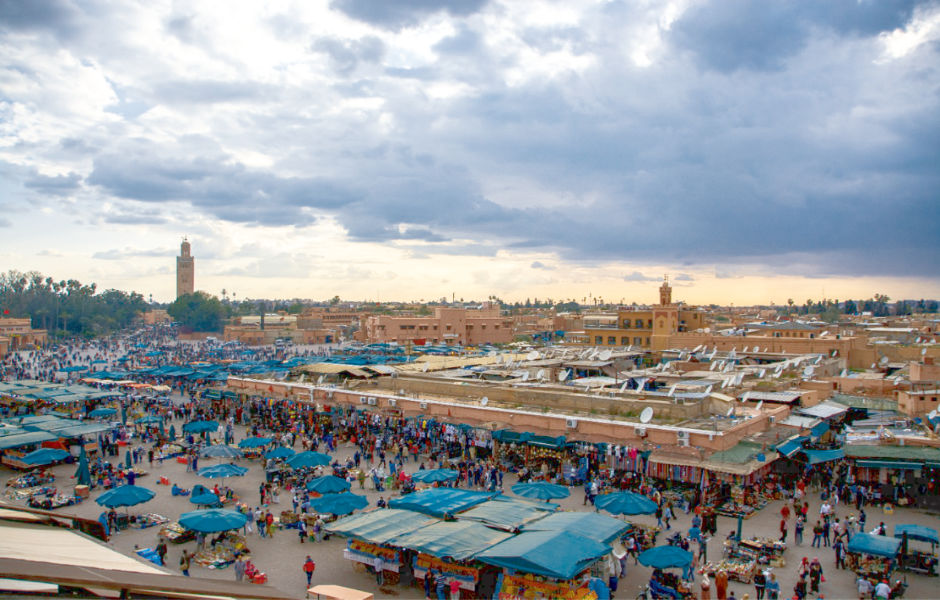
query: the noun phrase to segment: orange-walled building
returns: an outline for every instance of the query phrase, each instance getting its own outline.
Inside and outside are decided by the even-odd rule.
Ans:
[[[474,310],[462,308],[436,307],[432,316],[400,316],[378,315],[364,316],[361,320],[360,339],[367,343],[395,343],[467,345],[496,344],[513,342],[513,322],[511,318],[502,316],[498,307],[494,305],[486,305],[481,309]]]

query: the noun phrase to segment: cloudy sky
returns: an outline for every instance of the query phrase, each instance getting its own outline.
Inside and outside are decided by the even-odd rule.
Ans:
[[[427,0],[161,1],[0,0],[0,267],[30,270],[173,299],[175,260],[182,235],[192,240],[198,290],[235,292],[237,298],[277,297],[375,299],[486,298],[586,298],[650,302],[664,272],[676,280],[678,298],[700,303],[751,303],[819,298],[940,296],[940,3],[878,0],[776,1]]]

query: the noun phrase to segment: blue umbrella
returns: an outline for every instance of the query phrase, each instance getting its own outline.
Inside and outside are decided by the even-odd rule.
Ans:
[[[41,448],[23,456],[19,461],[32,465],[45,465],[65,459],[69,456],[68,452],[60,449],[48,448]]]
[[[202,420],[198,421],[194,421],[184,424],[182,428],[184,432],[191,433],[197,433],[212,432],[218,430],[219,424],[215,421],[209,421]]]
[[[285,447],[278,447],[264,453],[264,457],[270,459],[275,459],[288,458],[293,456],[297,453],[295,451],[289,448]]]
[[[327,476],[319,477],[309,482],[306,487],[308,491],[313,491],[322,494],[330,494],[348,491],[351,486],[346,480],[332,475]]]
[[[248,472],[248,468],[228,463],[215,465],[199,469],[198,474],[201,476],[208,478],[223,478],[237,476],[243,476]]]
[[[450,469],[432,469],[430,470],[420,470],[412,474],[412,479],[417,482],[426,483],[431,483],[449,481],[453,481],[457,479],[459,475],[457,471]]]
[[[124,485],[112,489],[104,493],[94,501],[100,505],[110,508],[125,506],[133,506],[150,500],[155,497],[155,492],[144,487],[133,485]]]
[[[684,568],[691,564],[693,557],[692,553],[676,546],[668,545],[651,548],[639,554],[638,561],[642,564],[649,567],[662,569],[667,568]]]
[[[118,412],[115,408],[105,407],[99,407],[89,412],[88,416],[92,418],[106,417],[114,415]]]
[[[363,496],[358,495],[347,492],[336,494],[329,494],[311,500],[311,505],[317,512],[338,515],[344,515],[352,513],[355,510],[363,508],[368,505],[368,500]]]
[[[513,485],[511,489],[513,493],[522,497],[546,500],[557,498],[564,498],[570,496],[570,491],[567,487],[555,484],[544,482],[536,482],[532,483],[521,483]]]
[[[199,451],[199,456],[213,458],[240,458],[243,456],[242,452],[235,448],[225,445],[211,445],[203,448]]]
[[[210,533],[233,530],[244,526],[249,518],[245,514],[231,510],[221,509],[204,509],[181,514],[178,521],[184,528],[203,533]]]
[[[657,506],[655,502],[648,498],[642,495],[627,491],[622,491],[601,495],[596,498],[594,503],[596,508],[609,512],[616,515],[622,514],[627,515],[652,514],[656,512]]]
[[[331,463],[331,458],[325,454],[313,451],[304,451],[293,456],[285,461],[293,469],[328,465]]]
[[[139,418],[135,420],[135,424],[143,424],[162,423],[163,419],[161,417],[153,415],[147,415]]]
[[[220,499],[213,492],[207,492],[197,495],[191,495],[189,499],[190,502],[196,505],[213,506],[221,506]]]
[[[91,478],[87,455],[84,445],[81,446],[79,460],[79,464],[75,474],[77,484],[89,486],[91,485]]]
[[[238,444],[238,448],[255,448],[264,446],[271,443],[273,441],[272,438],[266,437],[252,437],[241,440]]]

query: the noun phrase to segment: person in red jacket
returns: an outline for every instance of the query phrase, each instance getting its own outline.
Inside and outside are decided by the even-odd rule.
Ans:
[[[315,570],[316,566],[310,555],[307,555],[305,561],[303,565],[303,570],[306,576],[307,580],[307,586],[310,587],[312,579],[312,576]]]

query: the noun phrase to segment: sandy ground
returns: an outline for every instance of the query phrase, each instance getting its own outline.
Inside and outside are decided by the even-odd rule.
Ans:
[[[248,537],[253,563],[268,574],[270,584],[302,599],[306,585],[301,566],[308,553],[318,564],[313,583],[331,583],[367,590],[379,597],[420,598],[424,593],[417,588],[392,588],[392,594],[378,590],[373,577],[354,570],[353,565],[341,556],[346,541],[335,536],[326,542],[301,544],[294,530],[283,530],[272,539],[258,537],[257,532]],[[791,598],[796,568],[803,556],[820,558],[827,582],[822,585],[822,594],[829,599],[856,598],[854,575],[848,571],[836,571],[833,551],[829,548],[815,549],[809,547],[812,535],[808,525],[803,547],[790,546],[786,552],[787,566],[774,570],[781,583],[781,598]],[[161,475],[187,489],[200,482],[211,487],[213,481],[185,471],[185,465],[169,461],[151,468],[149,475],[138,480],[138,484],[154,490],[157,495],[152,501],[130,510],[159,513],[172,519],[194,508],[185,497],[171,497],[169,486],[155,485]],[[889,516],[876,509],[868,509],[869,530],[881,520],[887,524],[889,535],[897,523],[917,523],[937,528],[938,517],[919,510],[901,508]],[[743,536],[778,537],[780,502],[775,502],[744,522]],[[131,529],[113,536],[108,544],[118,551],[132,555],[135,547],[152,547],[156,546],[158,527],[143,530]],[[264,479],[260,460],[242,461],[251,469],[245,477],[228,479],[227,483],[246,501],[258,506],[258,485]],[[634,598],[649,576],[650,569],[631,563],[617,593],[616,598]],[[940,598],[939,580],[918,575],[906,575],[910,586],[906,598]],[[709,544],[709,558],[716,559],[721,555],[721,540],[736,527],[736,520],[720,517],[716,539]],[[58,510],[88,518],[97,518],[103,509],[93,501],[101,492],[93,491],[92,498],[79,505]],[[190,574],[196,577],[234,580],[233,569],[211,570],[194,564]],[[69,490],[74,484],[74,465],[62,465],[53,468],[60,489]],[[583,491],[574,487],[571,497],[560,501],[563,510],[591,510],[583,502]],[[168,565],[175,572],[182,548],[194,549],[195,542],[169,546]],[[755,599],[753,586],[732,583],[730,587],[739,600],[747,593]],[[680,512],[673,526],[687,532],[692,517]],[[369,488],[361,492],[355,483],[352,491],[365,494],[373,506],[380,494]],[[272,511],[277,513],[290,506],[289,495],[281,494],[281,505],[272,505]],[[855,511],[841,505],[836,510],[837,516],[843,517]],[[340,447],[337,453],[341,459],[353,453],[349,447]],[[820,503],[817,495],[810,495],[811,507],[817,511]],[[655,524],[654,517],[633,517],[638,522]],[[507,492],[515,479],[510,475],[504,479],[504,488]],[[15,473],[3,468],[0,477],[5,481]],[[201,459],[200,466],[216,463],[218,459]],[[418,467],[410,462],[405,468],[409,473]],[[235,439],[244,438],[244,431],[239,427]],[[789,541],[793,541],[792,526]]]

